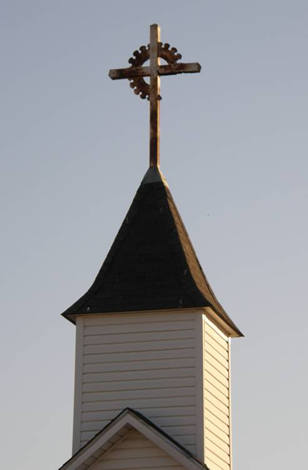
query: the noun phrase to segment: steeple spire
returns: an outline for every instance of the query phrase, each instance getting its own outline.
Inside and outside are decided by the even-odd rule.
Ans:
[[[141,47],[130,60],[131,68],[112,70],[108,73],[112,79],[128,78],[133,91],[150,102],[150,164],[110,250],[93,284],[85,294],[62,314],[76,325],[76,357],[73,456],[61,469],[69,470],[119,469],[119,463],[122,470],[150,468],[192,470],[231,470],[230,338],[243,335],[217,300],[202,269],[167,184],[159,168],[159,130],[160,76],[186,72],[200,72],[200,65],[177,63],[181,57],[174,48],[160,42],[159,26],[151,25],[150,45]],[[168,65],[160,65],[160,57],[166,61]],[[143,80],[146,76],[150,77],[150,85]],[[143,66],[148,59],[151,65]]]
[[[150,25],[150,43],[146,46],[141,46],[139,50],[134,51],[133,56],[129,61],[131,67],[120,69],[111,69],[109,73],[110,79],[129,79],[130,85],[134,90],[135,94],[139,95],[143,99],[147,98],[150,102],[150,140],[149,144],[150,162],[150,167],[160,167],[160,102],[161,98],[160,93],[160,75],[172,75],[182,73],[195,73],[200,72],[201,68],[200,63],[178,63],[182,56],[177,53],[177,49],[172,46],[171,50],[169,44],[160,42],[160,27],[156,24]],[[150,77],[150,84],[146,83],[143,77]],[[167,62],[167,65],[160,65],[161,58]],[[148,60],[150,60],[150,66],[142,66]]]

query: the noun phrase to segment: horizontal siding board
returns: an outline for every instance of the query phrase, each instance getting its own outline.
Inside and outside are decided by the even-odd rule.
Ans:
[[[183,445],[184,439],[186,442],[186,440],[189,436],[193,439],[195,439],[195,427],[193,426],[187,426],[183,428],[184,427],[178,426],[166,426],[165,428],[164,426],[164,431],[168,434],[173,437],[179,442]],[[89,441],[94,435],[102,429],[102,426],[97,428],[97,430],[89,431],[82,431],[81,434],[81,439],[84,443]]]
[[[178,358],[175,363],[174,359],[162,359],[158,360],[138,361],[133,362],[128,360],[124,361],[116,362],[99,363],[89,364],[85,364],[83,369],[85,373],[106,373],[104,372],[116,373],[124,371],[125,372],[131,372],[139,370],[145,370],[147,371],[154,370],[173,369],[176,365],[176,368],[193,368],[195,365],[195,358],[182,359]]]
[[[189,407],[179,407],[149,408],[141,409],[140,406],[137,410],[142,412],[147,415],[150,419],[159,417],[164,418],[172,417],[195,416],[195,406]],[[112,419],[118,414],[119,414],[122,408],[120,407],[114,410],[98,411],[92,411],[82,412],[82,421],[99,421],[103,420]]]
[[[143,364],[146,361],[154,361],[166,358],[167,359],[180,359],[195,358],[195,351],[193,347],[181,347],[174,349],[165,349],[149,351],[142,351],[142,355],[138,352],[129,352],[105,354],[94,354],[84,355],[84,364],[105,363],[116,362],[121,363],[129,361],[137,361]]]
[[[124,439],[117,444],[118,447],[124,449],[131,446],[131,447],[138,448],[142,447],[142,442],[144,442],[143,436],[141,436],[141,438],[139,433],[134,431],[131,433],[133,433],[129,440],[129,443],[127,439]],[[193,436],[182,436],[182,440],[186,446],[192,446]],[[147,446],[152,447],[155,445],[150,441],[147,441]]]
[[[154,422],[152,423],[156,424],[161,427],[167,428],[168,427],[178,427],[182,426],[186,428],[188,427],[186,426],[194,426],[195,424],[195,417],[194,415],[188,416],[166,416],[168,417],[161,416],[157,416],[153,415],[149,418]]]
[[[191,435],[195,435],[195,426],[193,425],[176,424],[172,425],[160,424],[160,418],[153,420],[156,425],[163,428],[163,430],[172,436],[176,437],[180,439],[181,436]],[[108,419],[107,421],[97,422],[93,422],[81,423],[81,433],[82,439],[89,439],[102,429],[104,426],[110,422]]]
[[[190,330],[194,328],[194,322],[191,318],[187,320],[167,321],[158,321],[144,322],[140,317],[138,322],[128,323],[122,320],[120,323],[112,324],[107,324],[99,326],[86,326],[84,331],[86,336],[95,335],[107,335],[119,334],[123,333],[126,334],[131,333],[148,332],[159,333],[155,336],[159,336],[160,332],[182,330]]]
[[[89,393],[83,392],[83,402],[106,401],[123,400],[123,406],[124,404],[124,400],[137,399],[145,399],[168,398],[172,397],[175,398],[184,396],[187,397],[195,396],[195,387],[179,387],[175,389],[168,388],[161,390],[163,389],[135,390],[131,390],[104,392],[99,392]]]
[[[144,380],[135,380],[114,382],[94,383],[85,383],[82,388],[84,392],[115,391],[121,391],[157,389],[170,389],[180,387],[194,387],[195,382],[194,378],[188,377],[182,378],[174,378],[168,379],[164,378],[160,379]]]
[[[171,436],[172,436],[179,439],[178,440],[184,436],[184,437],[188,435],[194,435],[196,431],[196,427],[194,425],[192,426],[179,426],[181,425],[175,426],[172,425],[168,426],[167,425],[163,427],[164,431]]]
[[[84,345],[84,355],[93,354],[116,354],[120,352],[137,352],[162,350],[164,351],[169,349],[174,350],[174,349],[193,348],[195,345],[194,339],[178,340],[171,339],[171,340],[135,342],[135,341],[118,344],[94,345]]]
[[[92,317],[88,315],[84,317],[84,323],[86,327],[100,326],[113,325],[134,324],[153,323],[160,323],[173,324],[179,321],[192,321],[193,318],[192,313],[180,312],[159,312],[154,312],[123,313],[116,314],[114,312],[112,315],[104,314],[100,314]]]
[[[191,446],[195,447],[195,438],[194,434],[186,434],[188,435],[176,436],[175,436],[180,443],[185,447]]]
[[[117,470],[137,468],[152,468],[150,467],[156,468],[175,467],[179,465],[172,459],[168,457],[161,457],[163,456],[148,458],[139,458],[138,454],[137,452],[134,458],[132,455],[131,459],[118,459],[114,460],[111,456],[107,461],[103,460],[101,468],[103,470]]]
[[[139,371],[129,371],[97,373],[89,373],[83,374],[83,383],[96,383],[109,382],[116,381],[116,382],[128,380],[128,381],[135,380],[140,380],[145,379],[149,380],[159,378],[171,378],[175,377],[177,378],[194,377],[195,374],[192,368],[175,367],[171,369],[146,369]]]
[[[109,420],[100,420],[102,421],[85,422],[81,422],[80,428],[82,433],[87,432],[92,432],[95,434],[98,432],[111,421]]]
[[[147,443],[141,440],[139,444],[138,453],[136,452],[136,448],[131,446],[129,441],[128,444],[128,448],[125,448],[117,446],[115,450],[112,451],[112,459],[115,460],[131,459],[135,457],[136,453],[138,454],[138,459],[145,458],[158,457],[162,455],[161,449],[152,445],[147,446]]]
[[[152,398],[150,403],[148,399],[138,399],[134,397],[130,399],[125,399],[125,401],[102,401],[88,402],[82,403],[82,411],[105,411],[110,410],[121,411],[123,408],[128,407],[138,410],[142,412],[143,410],[147,414],[152,409],[154,409],[154,407],[162,412],[170,410],[172,411],[172,406],[182,410],[186,409],[190,410],[191,406],[195,405],[195,398],[193,393],[189,396],[183,396],[167,398],[166,397],[156,398]]]
[[[168,426],[183,426],[194,425],[195,420],[195,416],[171,416],[165,417],[149,416],[149,418],[156,424],[163,427]],[[97,429],[102,429],[102,427],[109,423],[110,419],[106,418],[103,420],[83,420],[81,423],[81,427],[82,431],[89,431]]]
[[[191,327],[191,329],[153,332],[152,331],[146,332],[135,332],[128,335],[128,333],[124,332],[120,334],[108,334],[86,335],[84,339],[84,345],[105,344],[120,344],[129,342],[152,341],[154,342],[159,341],[159,342],[167,340],[192,339],[194,338],[194,331]]]
[[[119,442],[119,443],[116,447],[116,449],[121,449],[125,450],[129,448],[130,449],[141,449],[148,448],[152,449],[155,448],[154,444],[150,441],[149,440],[145,440],[139,433],[134,433],[134,435]]]

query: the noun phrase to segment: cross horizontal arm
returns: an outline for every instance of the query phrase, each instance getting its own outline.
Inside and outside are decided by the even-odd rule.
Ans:
[[[159,65],[158,68],[158,75],[171,75],[183,73],[196,73],[200,72],[201,68],[199,63],[175,63],[177,64]],[[111,69],[109,72],[109,77],[114,80],[119,79],[127,79],[131,78],[140,77],[150,76],[150,67],[143,67],[132,67],[117,69]]]
[[[158,68],[158,74],[161,75],[170,75],[184,73],[196,73],[200,72],[202,66],[198,63],[174,63],[176,64],[160,65]]]
[[[119,79],[126,79],[138,77],[150,76],[150,67],[143,67],[139,66],[141,67],[132,67],[117,69],[111,69],[109,72],[109,77],[114,80]]]

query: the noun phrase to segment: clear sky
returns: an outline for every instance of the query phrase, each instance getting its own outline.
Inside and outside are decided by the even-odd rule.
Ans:
[[[308,15],[308,0],[203,0],[195,1],[1,0],[0,4],[1,184],[1,402],[1,467],[13,470],[55,470],[71,455],[74,358],[74,326],[59,315],[89,287],[106,255],[148,165],[148,105],[133,94],[126,81],[111,82],[107,69],[125,66],[134,49],[148,42],[149,24],[156,22],[162,26],[162,39],[178,48],[185,61],[199,61],[203,66],[201,74],[162,78],[161,131],[161,166],[204,269],[220,302],[247,337],[233,341],[233,449],[235,470],[261,470],[305,468],[307,464],[308,329],[307,318],[307,221]]]

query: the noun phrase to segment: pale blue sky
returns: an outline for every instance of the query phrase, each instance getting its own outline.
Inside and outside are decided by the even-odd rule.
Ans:
[[[133,50],[148,42],[149,24],[156,22],[162,26],[162,39],[178,48],[185,61],[199,61],[203,66],[201,75],[166,77],[162,80],[161,165],[204,269],[221,303],[247,337],[233,341],[233,416],[234,470],[245,470],[305,468],[307,464],[307,358],[307,249],[308,227],[307,219],[308,13],[307,0],[136,1],[4,0],[0,2],[1,104],[1,302],[2,320],[1,363],[1,467],[16,470],[54,470],[71,456],[74,356],[74,327],[59,315],[89,287],[109,248],[148,164],[148,104],[134,96],[126,81],[112,82],[108,77],[108,68],[124,67]]]

